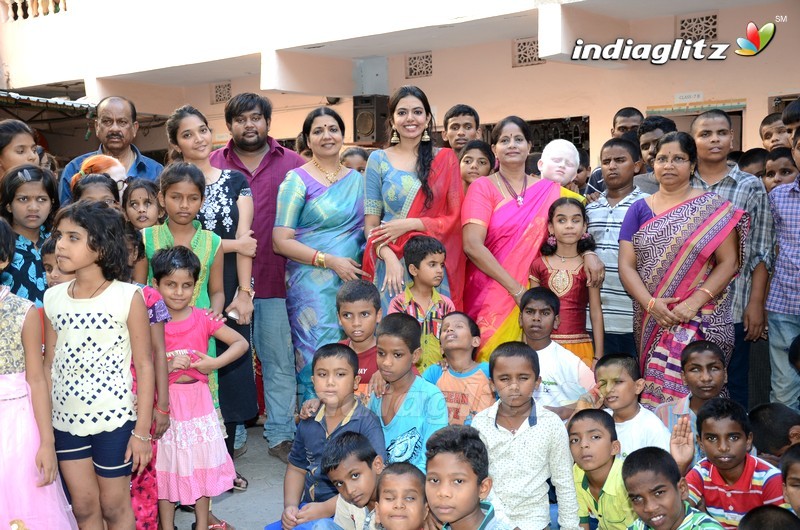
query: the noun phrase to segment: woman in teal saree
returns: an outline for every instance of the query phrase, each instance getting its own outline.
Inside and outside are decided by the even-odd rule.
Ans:
[[[361,273],[360,264],[364,243],[364,182],[361,173],[346,168],[339,163],[339,152],[343,143],[344,124],[340,116],[330,108],[320,107],[309,114],[304,123],[302,133],[313,153],[312,161],[289,172],[279,188],[273,242],[275,252],[286,257],[287,307],[296,359],[298,381],[302,386],[297,390],[307,398],[311,393],[311,362],[314,353],[320,346],[343,339],[337,316],[335,302],[337,291],[344,281],[358,278]]]

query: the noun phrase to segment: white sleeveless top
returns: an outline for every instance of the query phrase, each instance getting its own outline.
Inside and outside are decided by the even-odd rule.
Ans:
[[[80,436],[85,436],[113,430],[136,418],[133,403],[131,361],[131,349],[127,321],[132,300],[139,288],[129,283],[114,281],[99,295],[89,299],[74,299],[68,294],[69,282],[47,289],[44,298],[44,310],[58,336],[52,368],[52,416],[54,428]]]

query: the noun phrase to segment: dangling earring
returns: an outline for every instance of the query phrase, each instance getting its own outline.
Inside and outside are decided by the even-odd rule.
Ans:
[[[584,233],[581,237],[582,240],[585,240],[589,238],[591,236],[587,233],[589,232],[584,232]]]
[[[557,246],[557,242],[555,237],[553,234],[549,234],[548,238],[547,239],[547,244],[552,247],[556,247]]]
[[[398,144],[400,141],[400,139],[396,129],[392,127],[392,135],[390,141],[391,144]]]
[[[430,142],[431,140],[431,138],[429,134],[427,129],[425,129],[421,138],[421,141],[424,142]]]

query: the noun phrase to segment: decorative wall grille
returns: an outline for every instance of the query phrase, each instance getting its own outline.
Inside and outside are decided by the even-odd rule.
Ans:
[[[706,15],[697,15],[678,19],[678,38],[691,39],[695,42],[704,39],[707,41],[717,41],[717,23],[718,19],[716,14],[710,14]]]
[[[433,69],[432,52],[423,52],[406,56],[406,79],[425,77],[429,77],[433,75]]]
[[[232,97],[232,93],[231,82],[223,82],[223,83],[212,84],[211,104],[223,104],[227,102]]]
[[[528,38],[515,39],[512,44],[512,66],[517,67],[530,66],[542,64],[547,62],[539,57],[538,39],[533,37]]]

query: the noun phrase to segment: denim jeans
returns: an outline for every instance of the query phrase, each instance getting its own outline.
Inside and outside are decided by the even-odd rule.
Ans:
[[[738,323],[734,325],[734,348],[727,369],[727,373],[728,381],[727,386],[729,393],[731,399],[740,404],[749,411],[749,359],[752,342],[745,341],[745,332],[743,323]]]
[[[262,367],[266,411],[267,417],[264,427],[264,434],[269,446],[273,447],[285,441],[293,441],[296,429],[294,419],[296,408],[296,384],[295,363],[285,299],[279,298],[255,298],[254,303],[254,346]]]
[[[792,342],[800,333],[800,315],[791,315],[769,311],[768,316],[771,377],[771,384],[770,401],[781,403],[800,411],[800,376],[795,368],[788,362],[788,349]]]

